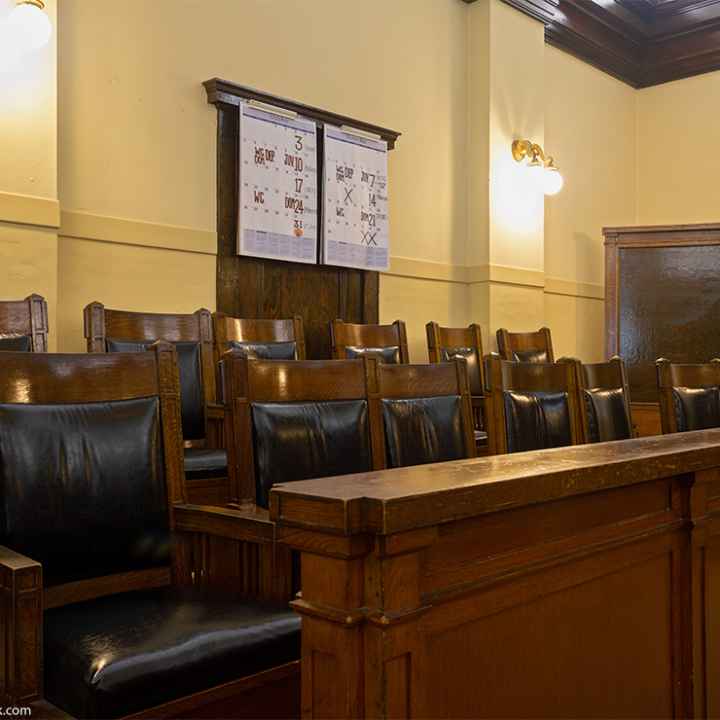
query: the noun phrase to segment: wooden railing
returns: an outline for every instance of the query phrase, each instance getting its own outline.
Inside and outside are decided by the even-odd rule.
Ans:
[[[281,485],[272,491],[271,511],[280,541],[302,552],[302,595],[293,605],[303,618],[302,696],[303,717],[474,717],[706,717],[720,713],[720,430],[470,460]]]

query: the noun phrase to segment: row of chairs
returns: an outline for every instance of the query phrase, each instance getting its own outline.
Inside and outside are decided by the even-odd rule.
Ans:
[[[0,358],[7,382],[0,383],[0,470],[2,489],[0,565],[6,596],[2,611],[7,644],[23,670],[4,674],[6,704],[27,703],[42,694],[74,717],[120,717],[164,705],[146,716],[175,716],[210,707],[216,716],[236,716],[239,706],[259,716],[246,694],[266,689],[261,705],[296,700],[299,623],[285,605],[301,582],[291,554],[276,545],[266,509],[271,486],[276,482],[473,457],[475,453],[468,359],[451,352],[431,366],[379,361],[374,352],[356,352],[356,359],[323,361],[257,359],[241,344],[222,354],[223,405],[216,405],[227,442],[233,507],[190,505],[184,427],[183,363],[200,378],[203,359],[216,350],[204,340],[213,329],[209,313],[197,317],[198,341],[187,340],[170,323],[160,330],[166,341],[152,342],[136,332],[156,332],[132,313],[116,315],[96,304],[89,308],[94,353],[78,355],[29,353],[28,341]],[[488,376],[480,385],[493,450],[508,452],[630,436],[632,425],[623,363],[619,358],[599,365],[582,365],[577,361],[537,362],[488,356],[476,368]],[[679,366],[663,361],[658,364],[663,406],[676,413],[667,432],[720,425],[720,360],[704,366]]]

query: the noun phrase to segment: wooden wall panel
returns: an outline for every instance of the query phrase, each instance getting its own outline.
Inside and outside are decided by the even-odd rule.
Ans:
[[[656,358],[663,357],[678,362],[706,362],[720,354],[720,339],[716,333],[720,319],[720,281],[716,269],[720,264],[720,225],[712,224],[604,228],[606,255],[606,351],[609,356],[620,354],[627,364],[632,402],[657,403]]]
[[[379,319],[379,273],[330,266],[295,263],[240,256],[236,255],[238,224],[238,181],[239,103],[241,98],[255,98],[270,102],[274,99],[262,93],[213,79],[205,84],[210,102],[216,105],[218,114],[217,149],[217,214],[218,236],[217,277],[217,310],[236,317],[251,318],[287,318],[299,314],[304,321],[308,359],[330,358],[329,321],[338,318],[357,323],[377,323]],[[343,120],[362,129],[366,124],[297,104],[297,110],[317,119],[324,119],[341,124]],[[368,126],[369,131],[380,131],[391,148],[399,133]],[[281,103],[288,104],[287,100],[277,99]]]

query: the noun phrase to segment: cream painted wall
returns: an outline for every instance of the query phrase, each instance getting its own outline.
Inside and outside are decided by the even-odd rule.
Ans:
[[[470,321],[467,316],[468,296],[468,285],[463,283],[403,277],[388,275],[380,275],[380,309],[381,321],[388,323],[400,318],[406,322],[410,358],[412,363],[428,363],[428,356],[425,324],[433,319],[442,326],[461,327],[467,325]]]
[[[543,271],[544,265],[543,241],[544,223],[543,195],[528,183],[528,172],[514,160],[509,150],[515,138],[525,138],[544,145],[544,130],[543,96],[546,83],[544,61],[544,25],[522,14],[499,0],[492,0],[490,6],[490,201],[489,224],[489,264]]]
[[[57,199],[57,32],[53,32],[50,42],[46,47],[25,57],[17,68],[5,71],[0,67],[0,136],[2,144],[0,154],[0,193],[9,193]],[[15,6],[14,0],[0,0],[0,19],[5,17]],[[56,0],[47,0],[46,11],[56,29]]]
[[[635,223],[636,183],[635,171],[636,139],[635,131],[637,92],[625,84],[557,49],[545,46],[545,150],[556,158],[565,179],[565,185],[561,193],[545,200],[545,272],[546,276],[545,319],[553,334],[556,354],[577,356],[586,361],[598,361],[604,358],[604,305],[603,301],[604,261],[603,226],[631,224]],[[578,297],[553,291],[550,279],[582,285],[577,290]]]
[[[51,333],[49,338],[50,350],[54,349],[57,336],[57,329],[53,321],[57,318],[57,232],[53,229],[47,229],[25,225],[7,224],[0,221],[0,300],[22,299],[33,293],[40,294],[47,299]]]
[[[58,320],[61,350],[68,352],[84,352],[86,347],[84,338],[82,308],[96,299],[108,307],[135,311],[145,311],[150,307],[153,311],[190,313],[207,304],[207,286],[206,277],[215,273],[215,256],[154,248],[61,237],[59,241],[58,270],[62,291]]]
[[[486,349],[495,349],[494,334],[497,327],[508,327],[515,330],[536,327],[536,319],[544,320],[542,277],[544,261],[543,246],[543,195],[528,183],[528,173],[513,160],[510,150],[513,138],[528,138],[542,144],[544,133],[543,95],[544,81],[544,29],[542,24],[529,18],[497,0],[478,0],[469,9],[468,71],[469,143],[468,264],[470,268],[469,316],[483,328]],[[528,283],[528,270],[533,277]]]
[[[54,28],[51,40],[45,48],[26,56],[16,68],[0,67],[0,299],[21,299],[32,293],[42,294],[48,302],[50,325],[49,348],[55,350],[57,333],[55,326],[57,290],[57,228],[59,216],[57,198],[57,40],[56,0],[47,0],[46,9]],[[16,4],[10,0],[0,0],[0,22]]]
[[[668,224],[720,221],[720,185],[717,178],[718,156],[714,150],[720,141],[720,124],[717,119],[720,112],[720,72],[714,72],[638,91],[637,152],[638,203],[637,219],[639,224]]]
[[[465,5],[458,0],[363,0],[363,13],[349,12],[348,2],[333,0],[241,0],[127,0],[115,3],[62,0],[60,140],[62,209],[205,229],[215,229],[215,108],[207,105],[202,80],[218,76],[403,131],[403,136],[391,158],[391,211],[394,254],[444,262],[463,262],[465,235]],[[298,46],[299,28],[313,28]],[[268,53],[269,37],[283,51]]]
[[[215,231],[215,162],[216,114],[200,84],[208,78],[218,76],[397,129],[404,133],[390,159],[391,232],[394,256],[464,265],[466,236],[466,5],[459,0],[364,0],[362,13],[348,13],[348,3],[335,0],[284,0],[278,4],[260,0],[127,0],[117,3],[64,0],[61,7],[60,116],[60,193],[63,211]],[[111,247],[104,244],[81,262],[97,261],[96,270],[107,286],[133,288],[137,281],[126,266],[110,257]],[[59,290],[67,324],[77,317],[86,301],[96,299],[79,276],[61,274]],[[196,294],[199,304],[215,308],[215,272],[201,255],[189,255],[184,262],[204,291]],[[186,305],[183,283],[166,282],[166,297],[141,291],[146,310],[162,310],[168,301]],[[408,296],[408,292],[381,297],[381,317],[412,313],[413,306],[391,304]],[[313,33],[303,38],[302,50],[296,47],[299,27],[312,27]],[[70,258],[62,255],[72,246],[61,243],[61,266],[71,268]],[[267,53],[269,33],[284,52]],[[73,261],[92,247],[73,245]],[[411,322],[414,347],[424,339]],[[447,291],[438,301],[449,303],[455,294]],[[426,286],[419,282],[409,296],[422,293]],[[450,307],[440,303],[438,315],[449,315]]]

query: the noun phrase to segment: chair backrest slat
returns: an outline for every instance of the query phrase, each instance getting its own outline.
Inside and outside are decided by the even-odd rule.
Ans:
[[[305,360],[306,353],[303,322],[300,316],[284,319],[258,319],[236,318],[216,311],[213,315],[213,321],[217,361],[219,361],[223,353],[234,347],[238,349],[247,348],[251,356],[263,359],[288,359]],[[292,354],[293,358],[283,356]]]
[[[720,427],[720,359],[714,359],[707,363],[676,363],[660,358],[656,363],[662,430],[664,434]]]
[[[43,297],[33,294],[23,300],[15,301],[0,301],[0,350],[16,351],[47,352],[48,321],[47,304]]]
[[[332,356],[337,359],[352,359],[368,354],[382,362],[394,364],[409,364],[409,355],[405,323],[399,319],[388,325],[379,325],[347,323],[337,318],[330,325],[332,352]]]
[[[207,433],[207,406],[217,402],[214,341],[211,314],[204,308],[190,314],[173,314],[145,313],[108,309],[102,303],[93,302],[84,309],[84,327],[88,353],[103,353],[117,351],[142,350],[158,340],[174,343],[177,349],[180,378],[180,386],[183,403],[183,428],[186,440],[203,440]]]
[[[222,361],[228,414],[228,456],[231,501],[267,505],[270,486],[278,482],[377,469],[383,465],[377,451],[381,444],[372,435],[368,404],[368,384],[373,378],[374,361],[370,359],[339,361],[278,361],[247,358],[242,352],[232,350],[225,353]]]
[[[491,453],[515,452],[578,444],[583,441],[578,399],[576,362],[550,363],[538,363],[506,361],[494,355],[489,358],[489,375],[488,380],[491,396],[490,421],[488,425]]]
[[[481,329],[479,325],[473,323],[466,328],[457,328],[443,327],[435,322],[429,322],[426,326],[429,359],[431,363],[445,362],[459,357],[464,358],[467,363],[470,391],[473,396],[480,396],[484,394],[485,384],[485,377]]]
[[[554,355],[550,328],[542,327],[538,331],[521,333],[511,332],[504,328],[498,329],[496,334],[499,354],[503,360],[525,362],[554,363]]]
[[[626,369],[621,357],[614,356],[609,362],[599,363],[583,364],[576,360],[563,358],[559,362],[572,362],[576,366],[581,422],[584,442],[589,443],[627,439],[633,438],[634,434]]]
[[[426,365],[399,365],[377,364],[377,396],[371,399],[371,405],[379,404],[379,409],[371,413],[371,419],[381,424],[386,448],[386,461],[389,468],[455,460],[476,456],[472,409],[466,362],[462,358],[451,361]]]
[[[105,354],[2,353],[0,357],[0,491],[4,501],[0,516],[0,543],[41,562],[46,585],[53,585],[52,605],[118,592],[120,586],[110,577],[123,576],[135,587],[156,586],[166,581],[173,561],[170,534],[173,526],[173,504],[185,500],[181,439],[179,431],[180,413],[175,347],[167,343],[157,343],[150,352]]]

